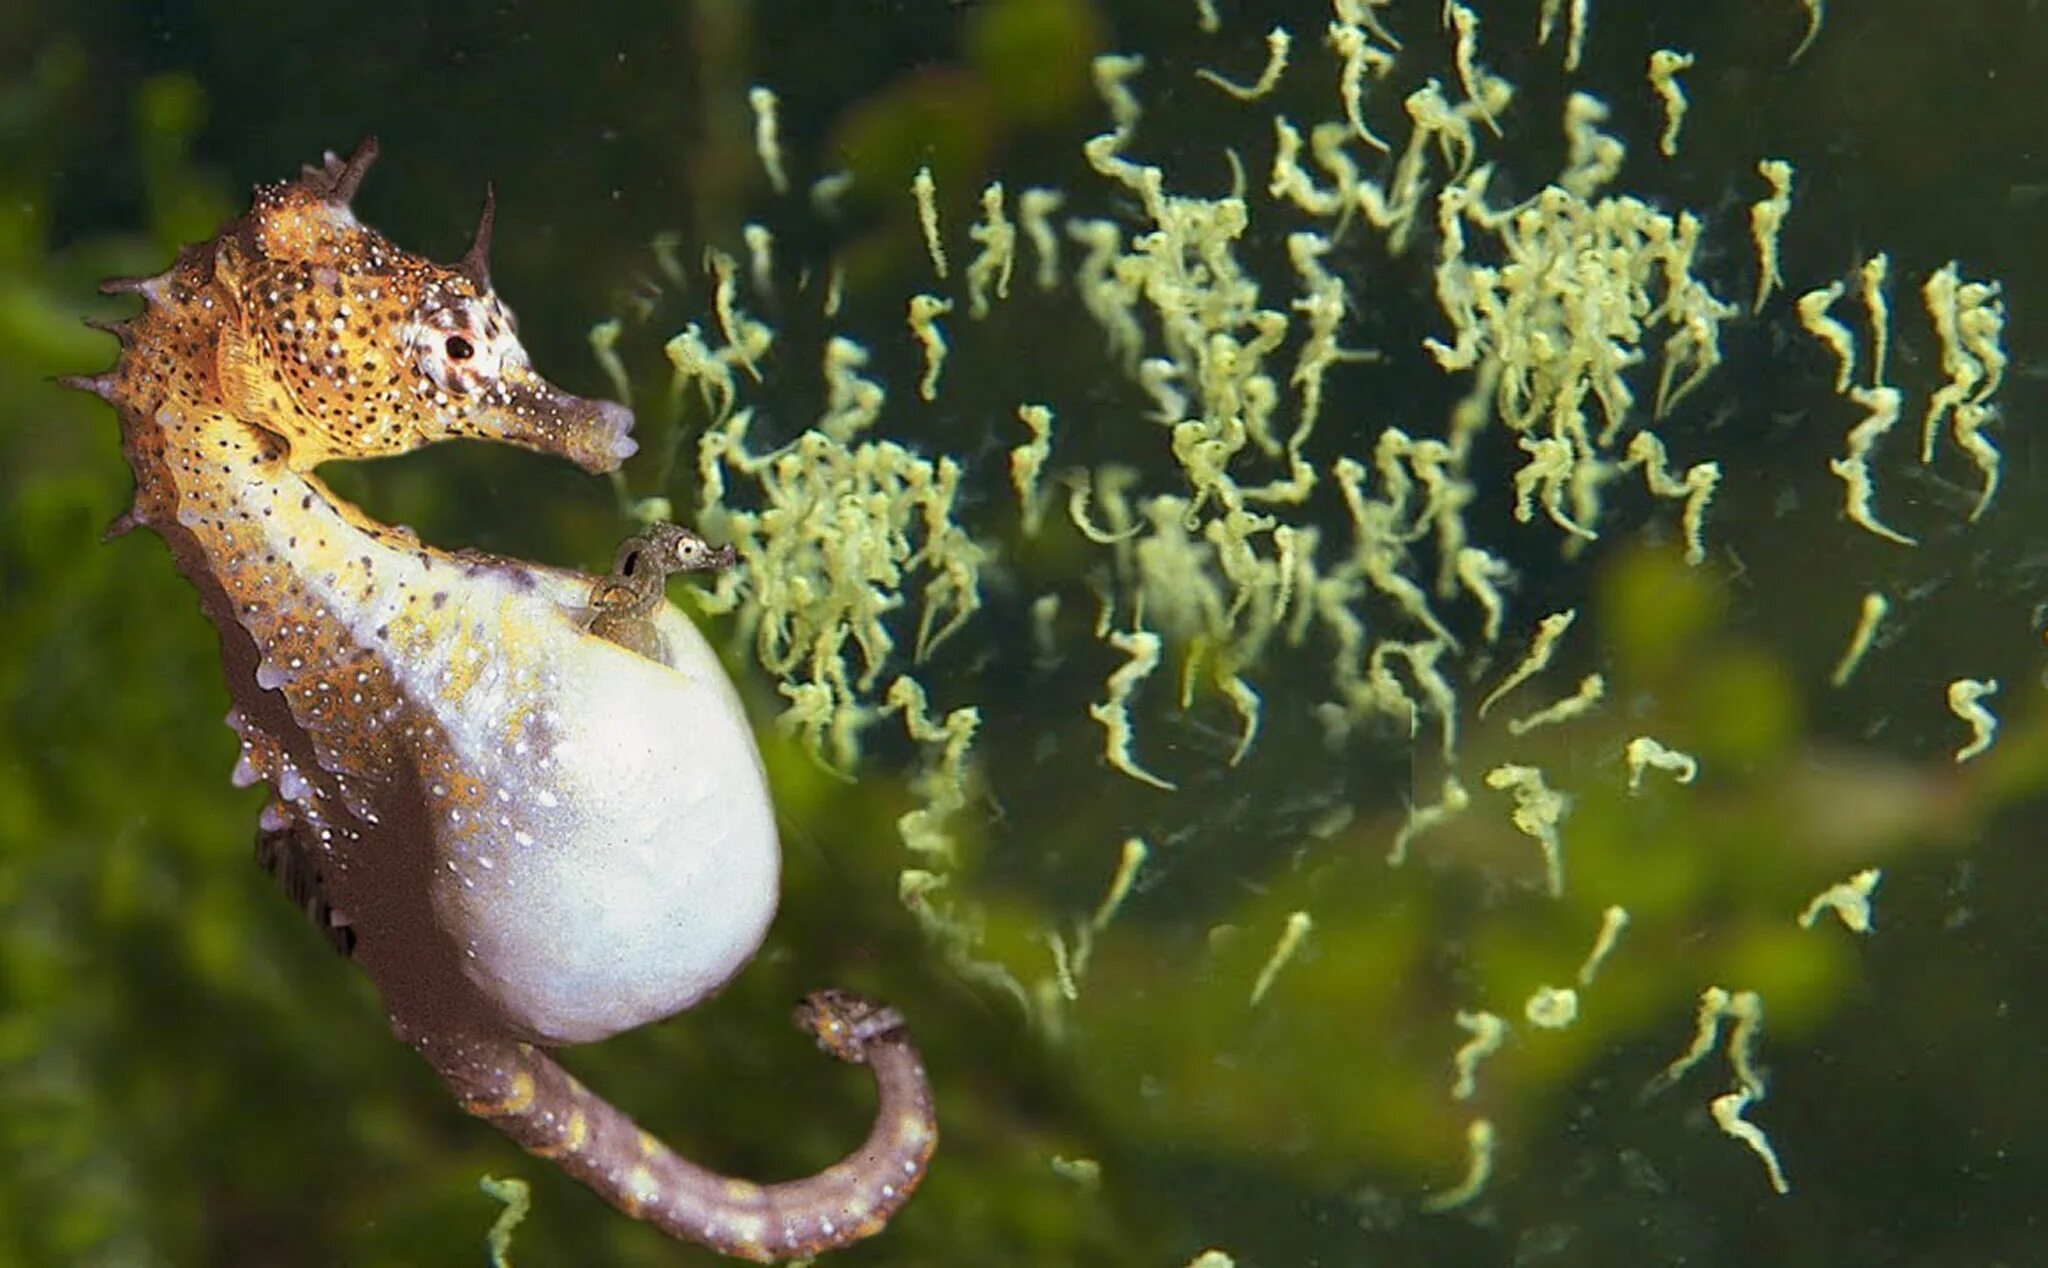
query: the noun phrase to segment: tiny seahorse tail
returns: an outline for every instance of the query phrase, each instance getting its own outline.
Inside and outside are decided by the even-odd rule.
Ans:
[[[894,1013],[842,992],[818,992],[798,1010],[799,1022],[814,1032],[827,1052],[871,1067],[878,1088],[879,1107],[867,1140],[843,1160],[803,1179],[766,1185],[719,1174],[686,1160],[578,1081],[538,1047],[506,1039],[473,1035],[458,1041],[440,1034],[420,1046],[470,1112],[492,1122],[529,1152],[553,1161],[626,1214],[730,1256],[763,1263],[806,1257],[841,1247],[879,1232],[920,1182],[938,1137],[930,1090],[920,1059]]]

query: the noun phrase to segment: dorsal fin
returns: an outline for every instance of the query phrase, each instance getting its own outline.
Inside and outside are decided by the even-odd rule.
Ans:
[[[347,923],[336,921],[317,860],[304,841],[298,820],[280,803],[275,802],[263,813],[255,843],[257,865],[277,880],[293,904],[301,909],[342,956],[353,954],[355,932]]]
[[[378,143],[375,136],[366,136],[347,160],[343,161],[332,151],[327,152],[320,167],[309,164],[302,166],[301,182],[311,191],[333,204],[345,206],[351,202],[369,167],[378,154]]]
[[[488,291],[490,287],[489,260],[494,224],[495,208],[494,186],[487,182],[485,198],[472,243],[463,256],[456,262],[455,267],[470,278],[480,290]]]

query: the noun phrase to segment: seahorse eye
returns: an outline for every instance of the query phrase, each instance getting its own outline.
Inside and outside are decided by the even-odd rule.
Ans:
[[[451,335],[445,342],[445,351],[451,359],[460,361],[469,359],[474,353],[475,349],[469,340],[460,335]]]

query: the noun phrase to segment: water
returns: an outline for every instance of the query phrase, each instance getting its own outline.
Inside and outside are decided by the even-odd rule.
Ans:
[[[976,320],[964,279],[982,189],[1004,181],[1009,216],[1030,186],[1066,193],[1061,214],[1144,228],[1143,198],[1090,170],[1081,145],[1110,126],[1088,58],[1144,54],[1128,156],[1163,169],[1167,189],[1226,196],[1240,160],[1251,226],[1234,249],[1293,335],[1274,355],[1283,442],[1299,406],[1302,276],[1287,234],[1332,227],[1267,195],[1274,114],[1310,125],[1342,116],[1326,8],[1223,6],[1221,31],[1198,31],[1195,4],[651,5],[606,11],[358,9],[340,24],[270,14],[64,6],[6,23],[0,241],[8,726],[0,775],[0,1263],[440,1263],[475,1259],[496,1207],[481,1175],[522,1175],[535,1186],[513,1258],[530,1263],[690,1260],[463,1115],[389,1033],[366,983],[246,864],[260,794],[231,790],[216,644],[158,544],[97,532],[126,503],[111,419],[43,376],[100,369],[112,342],[78,326],[92,280],[155,268],[239,210],[248,187],[374,131],[385,151],[357,205],[396,241],[452,259],[465,243],[484,180],[497,184],[496,278],[538,366],[567,387],[609,391],[591,324],[617,317],[614,345],[639,407],[642,456],[611,487],[563,463],[459,445],[330,474],[377,516],[431,540],[601,571],[640,498],[697,515],[700,441],[714,411],[692,388],[673,401],[662,345],[689,321],[721,343],[706,244],[732,253],[743,314],[773,324],[761,380],[734,368],[749,445],[796,438],[827,406],[827,338],[858,338],[872,353],[863,374],[888,391],[864,437],[960,465],[954,518],[984,552],[979,608],[919,666],[922,587],[945,570],[911,565],[893,646],[864,701],[910,671],[923,686],[934,731],[913,738],[899,711],[862,730],[855,782],[837,779],[770,720],[787,705],[750,638],[730,661],[761,724],[788,845],[783,912],[761,957],[696,1013],[569,1058],[579,1074],[695,1157],[778,1179],[824,1165],[859,1138],[869,1102],[786,1028],[786,1005],[839,982],[889,999],[927,1053],[945,1134],[930,1181],[893,1227],[848,1262],[1181,1263],[1218,1246],[1244,1264],[2031,1262],[2042,1014],[2042,475],[2033,297],[2046,293],[2036,136],[2046,37],[2034,6],[1838,5],[1798,65],[1799,4],[1756,7],[1739,19],[1596,3],[1576,75],[1561,71],[1563,32],[1536,46],[1537,4],[1480,4],[1477,62],[1519,87],[1500,135],[1473,123],[1494,206],[1534,194],[1569,161],[1560,117],[1573,90],[1597,93],[1629,158],[1606,191],[1701,218],[1697,275],[1721,301],[1723,362],[1656,424],[1679,472],[1719,463],[1701,561],[1686,564],[1681,498],[1646,495],[1638,469],[1607,484],[1596,542],[1513,497],[1528,457],[1497,424],[1470,453],[1469,539],[1513,574],[1496,644],[1474,590],[1437,591],[1441,537],[1433,521],[1398,568],[1459,643],[1433,654],[1458,697],[1451,760],[1414,655],[1390,652],[1387,672],[1418,708],[1340,710],[1341,623],[1283,619],[1231,668],[1263,705],[1242,759],[1245,710],[1213,656],[1197,660],[1188,704],[1177,700],[1199,606],[1172,560],[1178,518],[1144,516],[1145,498],[1188,494],[1155,398],[1120,367],[1111,339],[1067,283],[1042,293],[1027,238],[1010,294]],[[1301,504],[1253,507],[1319,537],[1326,572],[1351,551],[1338,460],[1363,463],[1362,497],[1390,497],[1374,455],[1384,429],[1443,439],[1471,376],[1444,374],[1420,341],[1448,338],[1432,185],[1406,252],[1359,217],[1321,259],[1344,286]],[[1988,433],[2003,450],[2002,484],[1985,515],[1978,469],[1957,445],[1916,460],[1927,396],[1947,378],[1919,286],[1948,260],[2004,286],[2011,362]],[[1867,384],[1870,342],[1854,270],[1888,251],[1901,421],[1873,456],[1875,506],[1908,549],[1847,523],[1830,461],[1868,410],[1834,392],[1835,363],[1796,321],[1793,300],[1839,277]],[[1669,1089],[1641,1095],[1693,1040],[1701,991],[1757,992],[1761,1127],[1792,1191],[1715,1124],[1709,1103],[1744,1086],[1720,1043]],[[1432,76],[1461,98],[1454,37],[1419,3],[1382,14],[1404,49],[1365,117],[1400,152],[1403,96]],[[1131,758],[1172,792],[1110,769],[1100,707],[1133,653],[1096,635],[1161,634],[1159,668],[1131,682]],[[1786,291],[1752,318],[1762,157],[1797,171],[1782,244]],[[1127,546],[1087,541],[1070,520],[1067,471],[1132,472]],[[1054,408],[1037,536],[1021,531],[1010,458],[1020,403]],[[1511,819],[1519,765],[1568,794],[1556,898],[1541,853]],[[1658,47],[1695,53],[1677,157],[1656,153],[1663,122],[1642,67]],[[1548,667],[1481,719],[1476,706],[1523,657],[1539,620],[1576,613]],[[778,197],[760,171],[747,90],[771,85],[794,193]],[[1957,678],[1996,680],[1997,742],[1958,766],[1970,728],[1947,707]],[[934,400],[904,306],[918,292],[954,298]],[[1870,936],[1804,905],[1865,868],[1882,868]],[[1250,104],[1193,75],[1199,66],[1250,85],[1276,21],[1295,37],[1275,93]],[[1378,640],[1419,646],[1429,627],[1370,581],[1351,607]],[[1513,1027],[1453,1098],[1460,1014],[1488,1010]],[[1647,734],[1700,760],[1690,787],[1647,770],[1630,796],[1625,744]],[[909,189],[929,164],[952,275],[941,284],[926,257]],[[1470,807],[1386,856],[1410,810],[1456,775]],[[1829,684],[1867,593],[1891,608],[1848,685]],[[1465,1173],[1476,1119],[1491,1126],[1493,1175],[1470,1201],[1435,1212]],[[948,791],[942,721],[979,709],[965,788]],[[1508,724],[1604,679],[1603,702],[1580,718],[1512,734]],[[1577,1019],[1560,1030],[1525,1018],[1539,988],[1578,988]],[[856,174],[838,220],[810,209],[809,182],[843,166]],[[1577,981],[1606,911],[1630,913],[1590,984]],[[1287,477],[1255,444],[1227,467],[1244,486]],[[774,284],[755,286],[742,225],[768,228]],[[1663,332],[1627,379],[1648,422]],[[1110,904],[1127,840],[1147,843],[1126,894]],[[1113,522],[1115,487],[1094,481],[1091,524]],[[1350,146],[1364,176],[1390,184],[1394,164]],[[820,316],[834,262],[844,267],[844,309]],[[756,506],[749,480],[729,468],[727,508]],[[1253,535],[1256,560],[1279,557],[1269,530]]]

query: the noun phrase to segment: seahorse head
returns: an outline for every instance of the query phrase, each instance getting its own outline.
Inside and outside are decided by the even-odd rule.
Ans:
[[[568,458],[591,470],[609,470],[634,451],[631,413],[622,405],[572,396],[535,373],[518,338],[514,316],[493,290],[487,270],[493,208],[488,196],[474,242],[461,260],[445,265],[403,250],[357,220],[349,203],[377,150],[368,140],[345,162],[330,153],[322,165],[306,167],[299,179],[257,189],[251,212],[215,243],[211,276],[225,309],[217,355],[220,386],[230,410],[287,441],[291,467],[305,471],[330,458],[361,458],[402,453],[442,438],[465,436],[498,439]]]

